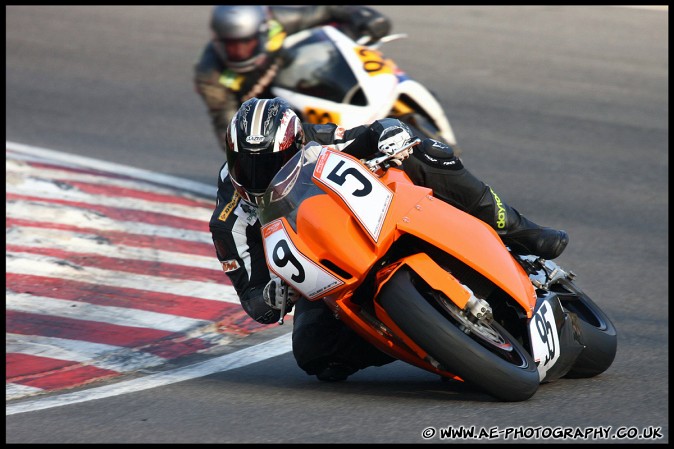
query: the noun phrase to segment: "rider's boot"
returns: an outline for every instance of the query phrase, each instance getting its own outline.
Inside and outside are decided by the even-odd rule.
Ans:
[[[322,381],[331,382],[337,382],[346,380],[349,376],[355,373],[359,369],[354,368],[349,365],[339,362],[330,362],[316,374],[317,378]]]
[[[485,184],[485,189],[478,203],[469,213],[484,221],[494,228],[504,243],[516,254],[530,254],[538,256],[544,259],[553,259],[559,256],[568,244],[569,238],[565,231],[540,226],[522,215],[514,208],[506,204],[489,186]]]

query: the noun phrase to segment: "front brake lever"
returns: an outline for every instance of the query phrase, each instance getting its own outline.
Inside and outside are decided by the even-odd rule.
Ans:
[[[379,157],[364,161],[364,165],[373,172],[380,168],[380,164],[384,163],[392,158],[397,154],[421,143],[421,138],[415,137],[402,147],[394,153],[390,155],[384,155]],[[391,166],[390,164],[386,168]]]
[[[280,325],[284,325],[284,318],[288,297],[288,289],[287,285],[284,285],[283,292],[283,299],[280,311],[280,317],[277,323]]]

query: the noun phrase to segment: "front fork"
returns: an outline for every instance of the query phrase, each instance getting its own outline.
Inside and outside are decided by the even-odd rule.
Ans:
[[[540,381],[547,382],[563,377],[571,368],[584,347],[579,330],[578,318],[576,314],[568,312],[563,306],[557,294],[551,289],[554,284],[563,279],[573,280],[576,276],[572,271],[566,272],[554,262],[534,256],[515,256],[516,260],[520,263],[527,273],[537,292],[537,303],[528,326],[532,355],[537,365]]]
[[[450,273],[442,268],[429,256],[425,253],[419,253],[407,257],[399,261],[392,268],[381,270],[386,274],[384,279],[378,279],[378,286],[377,295],[382,285],[403,265],[408,265],[415,273],[424,273],[424,281],[433,289],[443,292],[446,297],[454,303],[463,314],[472,321],[475,320],[482,320],[489,324],[493,318],[493,312],[491,307],[486,300],[476,297],[471,289],[459,281]]]

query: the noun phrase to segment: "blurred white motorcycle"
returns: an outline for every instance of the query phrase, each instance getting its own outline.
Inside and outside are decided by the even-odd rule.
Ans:
[[[322,26],[297,33],[287,37],[284,43],[288,58],[287,62],[277,75],[271,88],[273,95],[285,98],[306,123],[335,123],[348,129],[388,117],[398,118],[412,128],[419,137],[428,137],[443,141],[455,147],[455,153],[460,154],[453,130],[441,106],[435,97],[428,89],[401,70],[392,59],[385,58],[378,48],[381,44],[407,36],[403,34],[390,35],[370,44],[355,41],[333,26]]]

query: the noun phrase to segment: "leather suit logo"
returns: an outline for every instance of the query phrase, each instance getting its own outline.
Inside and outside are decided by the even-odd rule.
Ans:
[[[229,272],[234,271],[240,268],[240,266],[237,260],[235,259],[230,259],[232,260],[223,261],[221,262],[222,266],[224,272]]]
[[[505,229],[506,225],[506,211],[500,199],[490,186],[490,190],[496,202],[497,208],[498,208],[496,226],[500,229]]]
[[[238,193],[238,192],[235,191],[230,201],[223,209],[218,218],[221,221],[226,221],[228,217],[236,205],[240,197]]]

